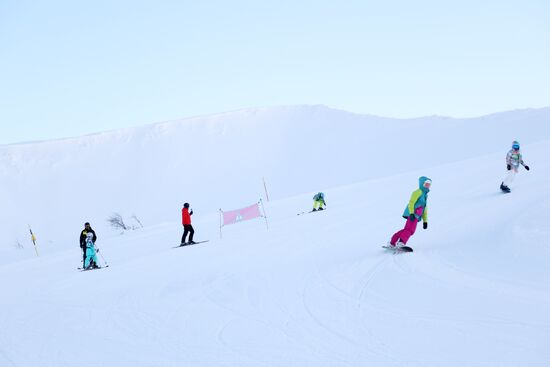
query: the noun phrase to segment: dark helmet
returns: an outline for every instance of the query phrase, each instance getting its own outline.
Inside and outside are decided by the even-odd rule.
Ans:
[[[184,208],[189,208],[189,203],[184,203]]]
[[[90,224],[91,223],[87,222],[84,224],[86,228],[86,226],[90,226]]]

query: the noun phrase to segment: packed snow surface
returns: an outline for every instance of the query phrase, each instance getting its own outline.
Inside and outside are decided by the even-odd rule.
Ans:
[[[3,222],[12,225],[25,210],[12,203],[29,201],[20,195],[27,188],[53,206],[49,211],[38,198],[31,207],[36,222],[48,222],[50,242],[39,241],[39,258],[26,238],[20,251],[9,243],[0,262],[0,366],[34,367],[113,366],[167,367],[178,366],[547,366],[550,359],[550,227],[547,219],[550,208],[550,129],[540,116],[548,116],[548,110],[522,111],[490,116],[473,121],[432,118],[416,120],[390,120],[345,114],[339,111],[300,107],[301,114],[318,113],[322,128],[316,133],[311,124],[300,127],[309,138],[282,146],[281,156],[272,157],[270,137],[284,142],[294,127],[290,122],[275,138],[271,127],[231,130],[231,124],[176,123],[63,141],[1,147],[6,185],[2,194],[13,215],[3,213]],[[147,144],[165,129],[171,130],[168,138],[180,130],[179,125],[208,139],[224,140],[217,129],[244,144],[249,139],[267,150],[263,159],[257,154],[229,158],[224,146],[206,156],[206,164],[218,159],[236,164],[217,174],[228,174],[225,181],[212,184],[208,167],[193,162],[193,172],[185,171],[186,144],[181,143],[181,156],[161,160],[169,144]],[[186,189],[173,198],[173,214],[147,217],[145,227],[117,236],[100,227],[104,212],[91,199],[105,195],[123,212],[135,211],[135,186],[166,200],[180,182]],[[380,247],[405,223],[401,214],[421,174],[432,178],[428,231],[420,227],[409,243],[415,252],[395,255]],[[270,229],[262,219],[225,227],[221,240],[214,202],[229,209],[252,204],[262,192],[244,184],[252,193],[237,191],[228,199],[214,191],[236,189],[242,177],[251,178],[257,174],[269,176],[275,198],[265,203]],[[110,267],[90,272],[78,272],[81,256],[77,241],[84,220],[97,221],[98,247]],[[519,139],[529,171],[521,170],[508,195],[497,190],[505,172],[505,155],[513,139]],[[184,200],[192,203],[196,240],[209,239],[207,243],[175,249],[182,235],[178,212]],[[297,215],[311,209],[313,193],[320,190],[326,193],[327,211]],[[362,121],[355,127],[331,120],[335,116],[376,120],[369,136]],[[510,115],[526,119],[517,128],[497,129],[494,121]],[[129,172],[120,157],[129,144],[142,162],[129,162]],[[55,214],[71,207],[65,223],[56,223]],[[155,214],[154,199],[144,197],[142,207]],[[294,170],[286,180],[274,177],[285,172],[285,164]],[[166,180],[173,170],[182,175],[177,183]],[[125,198],[113,194],[108,188],[133,193]],[[191,139],[187,144],[198,150],[200,144]],[[352,137],[349,146],[342,144],[346,135]],[[111,179],[101,175],[106,172],[119,175]],[[70,216],[80,219],[73,227]],[[294,162],[303,162],[303,173]],[[34,175],[35,183],[23,182]]]

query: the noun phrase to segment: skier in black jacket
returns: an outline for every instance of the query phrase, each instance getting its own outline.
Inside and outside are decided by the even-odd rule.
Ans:
[[[94,230],[91,228],[90,223],[86,222],[84,230],[81,232],[80,237],[80,246],[83,251],[83,267],[86,257],[86,240],[88,232],[93,234],[92,242],[95,243],[97,239],[97,237]]]

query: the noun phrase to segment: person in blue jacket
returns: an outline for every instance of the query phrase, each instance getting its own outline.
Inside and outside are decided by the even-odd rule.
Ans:
[[[86,236],[85,244],[86,248],[86,255],[84,263],[84,267],[83,267],[85,270],[95,268],[93,269],[99,268],[98,263],[97,255],[97,251],[95,247],[95,244],[93,239],[94,235],[92,233],[88,233]]]

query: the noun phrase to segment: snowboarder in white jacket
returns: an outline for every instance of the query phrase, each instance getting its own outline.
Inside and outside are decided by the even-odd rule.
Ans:
[[[522,155],[520,151],[520,145],[518,141],[514,141],[512,144],[512,148],[507,154],[506,158],[507,170],[507,174],[501,184],[500,189],[504,192],[511,192],[509,185],[513,182],[518,171],[520,165],[529,171],[529,166],[524,163]]]

